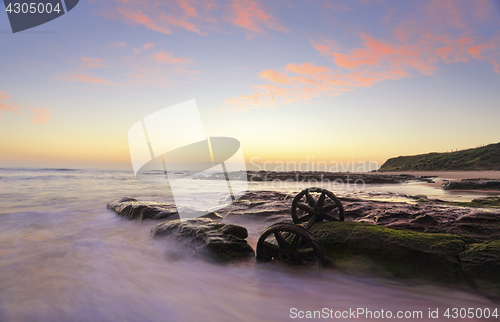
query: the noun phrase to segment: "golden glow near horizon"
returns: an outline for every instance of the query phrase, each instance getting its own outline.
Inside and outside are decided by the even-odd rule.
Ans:
[[[211,8],[192,2],[188,11],[176,2],[139,8],[136,2],[82,2],[69,16],[54,20],[42,27],[50,33],[1,34],[2,41],[0,67],[0,167],[30,166],[131,169],[127,138],[128,129],[140,119],[166,107],[196,98],[207,136],[232,136],[240,141],[247,164],[305,163],[344,167],[372,162],[381,165],[388,157],[471,148],[500,141],[500,91],[500,5],[494,1],[411,2],[389,1],[382,3],[349,3],[342,6],[304,3],[299,4],[236,0],[238,7],[217,0]],[[0,30],[10,30],[5,12],[0,12]],[[141,20],[134,15],[124,16],[122,12],[141,12]],[[176,25],[166,18],[166,11],[175,16]]]

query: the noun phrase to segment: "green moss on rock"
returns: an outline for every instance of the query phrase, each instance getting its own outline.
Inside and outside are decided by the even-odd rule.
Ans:
[[[464,252],[460,254],[461,267],[464,274],[475,280],[478,285],[483,289],[493,291],[498,294],[500,294],[500,240],[494,240],[470,245]]]
[[[350,222],[322,222],[314,225],[310,230],[324,247],[326,257],[332,262],[345,262],[351,260],[357,260],[361,257],[369,260],[382,267],[397,277],[408,278],[416,278],[439,281],[454,282],[466,280],[460,270],[458,255],[465,249],[468,244],[475,243],[474,239],[468,237],[448,234],[429,234],[391,229],[366,223]]]

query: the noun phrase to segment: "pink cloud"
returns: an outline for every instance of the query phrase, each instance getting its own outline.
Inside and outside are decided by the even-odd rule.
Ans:
[[[10,97],[5,91],[0,90],[0,116],[2,111],[7,111],[19,114],[21,114],[19,105],[15,103],[7,103],[4,101]]]
[[[105,9],[101,10],[102,15],[109,18],[120,20],[131,25],[136,25],[144,27],[154,31],[166,34],[172,34],[174,28],[182,28],[201,35],[206,34],[200,30],[200,24],[212,23],[217,20],[210,15],[210,11],[214,9],[213,0],[189,1],[191,0],[180,0],[165,2],[155,0],[151,1],[139,0],[133,1],[124,1],[105,6]],[[107,1],[108,4],[113,2]]]
[[[149,29],[162,33],[167,34],[171,34],[172,32],[168,27],[166,23],[158,19],[159,21],[152,19],[146,14],[142,13],[140,10],[136,11],[130,8],[119,7],[116,12],[118,18],[129,24],[134,25],[141,25]]]
[[[289,64],[284,67],[288,71],[294,72],[294,73],[299,74],[312,75],[310,76],[316,75],[320,73],[323,73],[328,72],[328,68],[327,68],[323,66],[316,66],[312,63],[304,63],[300,65],[293,64]]]
[[[259,75],[266,83],[253,87],[253,94],[235,97],[227,100],[226,104],[240,110],[263,107],[273,107],[299,102],[306,103],[317,97],[337,95],[342,92],[362,87],[369,87],[383,81],[398,80],[416,75],[436,75],[438,70],[445,64],[468,63],[483,61],[491,63],[495,71],[500,73],[500,33],[488,36],[480,29],[482,21],[490,19],[490,23],[499,23],[491,21],[490,4],[483,1],[439,0],[415,3],[416,9],[406,12],[398,11],[398,14],[390,13],[380,23],[392,33],[390,37],[378,38],[366,32],[359,32],[359,44],[346,49],[338,44],[336,40],[312,40],[311,43],[320,55],[330,60],[333,66],[319,66],[309,63],[286,65],[283,70],[265,69]],[[248,30],[260,31],[259,26],[246,21],[243,16],[241,22],[249,25]]]
[[[66,75],[56,74],[55,77],[61,80],[69,82],[78,82],[90,84],[107,85],[111,85],[114,83],[110,81],[105,79],[94,77],[89,76],[85,74],[76,74]]]
[[[427,1],[422,7],[423,13],[433,24],[438,25],[444,25],[448,27],[454,28],[465,29],[467,28],[467,23],[464,17],[466,13],[464,3],[463,1],[451,0],[434,0],[432,1]]]
[[[492,1],[490,0],[476,0],[474,1],[475,5],[473,11],[473,13],[474,17],[480,20],[486,20],[490,18],[491,17],[491,13],[495,11],[495,9],[492,5]]]
[[[188,30],[196,33],[200,35],[203,35],[198,26],[184,19],[178,17],[165,15],[162,15],[161,18],[166,21],[167,24],[169,24],[187,29]]]
[[[196,9],[195,9],[193,1],[183,0],[177,0],[178,5],[182,8],[183,13],[191,17],[196,17],[197,15]]]
[[[5,100],[11,97],[4,91],[0,90],[0,116],[2,111],[7,111],[15,113],[20,115],[23,114],[21,111],[23,109],[19,104],[15,103],[6,103]],[[48,123],[48,119],[51,117],[51,113],[50,109],[46,108],[38,108],[28,107],[33,113],[32,123],[39,124],[44,124]]]
[[[273,70],[265,70],[258,74],[262,79],[272,83],[254,86],[255,92],[250,95],[243,95],[226,100],[226,104],[238,110],[245,110],[263,107],[267,107],[272,108],[300,102],[308,102],[317,97],[324,96],[334,96],[338,95],[342,92],[352,90],[346,87],[353,86],[348,81],[346,75],[341,75],[333,73],[330,69],[324,66],[318,66],[310,62],[299,65],[291,64],[285,65],[284,72]],[[351,77],[351,81],[355,81],[355,77]]]
[[[152,55],[152,56],[157,62],[171,64],[181,64],[190,63],[191,59],[183,57],[179,58],[176,58],[172,56],[172,52],[167,52],[161,51]]]
[[[136,49],[138,48],[134,48],[134,52],[137,54],[138,54],[149,49],[150,48],[154,47],[154,43],[145,43],[140,47],[142,48]]]
[[[123,47],[127,45],[125,41],[121,41],[119,42],[113,42],[112,46],[115,47]]]
[[[230,27],[235,26],[252,32],[264,34],[266,30],[270,29],[284,32],[288,31],[260,1],[256,0],[228,0],[228,2],[219,0],[181,0],[163,1],[155,0],[149,1],[143,0],[117,1],[105,1],[105,8],[101,10],[101,14],[106,17],[120,20],[128,24],[141,26],[160,33],[169,34],[173,33],[175,29],[184,29],[205,36],[210,31],[226,32]]]
[[[286,75],[282,73],[272,70],[264,70],[259,74],[261,78],[265,79],[273,83],[282,84],[287,84],[291,83],[291,80],[287,79]]]
[[[260,3],[256,1],[246,0],[232,0],[229,6],[230,19],[233,24],[239,27],[252,31],[260,33],[264,33],[265,27],[283,32],[288,32],[287,28],[277,21],[271,13]]]
[[[52,115],[50,109],[46,108],[32,108],[33,115],[32,118],[32,123],[37,124],[47,124]]]
[[[189,69],[185,66],[192,63],[192,59],[185,57],[177,57],[170,51],[163,51],[144,53],[142,52],[155,47],[155,43],[145,43],[138,49],[136,48],[120,51],[119,55],[113,54],[113,58],[106,61],[113,61],[113,65],[119,74],[115,78],[119,81],[114,81],[104,78],[97,74],[90,75],[85,69],[105,66],[104,59],[92,58],[81,56],[79,68],[71,72],[61,73],[53,76],[62,81],[68,82],[107,86],[111,85],[128,87],[132,86],[145,84],[163,87],[170,86],[172,83],[196,78],[200,71]],[[98,87],[93,87],[90,89],[95,89]]]
[[[100,67],[107,67],[103,64],[104,60],[103,59],[92,57],[88,57],[82,56],[80,59],[81,64],[80,66],[81,68],[90,69]]]

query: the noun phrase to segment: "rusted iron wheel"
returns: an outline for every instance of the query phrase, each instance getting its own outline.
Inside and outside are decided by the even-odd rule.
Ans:
[[[298,265],[319,262],[325,265],[325,258],[323,249],[321,245],[311,233],[301,226],[290,223],[276,223],[267,228],[258,240],[256,254],[258,262],[267,262],[273,259],[282,261],[291,264]]]
[[[293,199],[291,211],[292,219],[295,224],[302,224],[307,222],[305,228],[308,229],[315,223],[323,220],[330,221],[344,221],[344,209],[340,201],[331,191],[320,188],[308,188],[303,190]],[[320,194],[318,198],[314,198],[312,194]]]

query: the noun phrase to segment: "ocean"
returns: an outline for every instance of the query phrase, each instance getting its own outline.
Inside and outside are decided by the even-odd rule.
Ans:
[[[254,260],[224,265],[208,263],[187,253],[172,240],[151,240],[150,231],[158,222],[150,221],[129,221],[106,209],[107,202],[127,196],[142,200],[167,201],[173,199],[161,178],[152,182],[136,181],[132,171],[4,168],[0,172],[0,321],[284,321],[311,318],[306,320],[379,320],[390,315],[411,321],[428,320],[429,313],[437,311],[441,318],[448,308],[494,308],[499,305],[472,291],[447,286],[376,276],[360,276],[318,267],[290,267],[277,263],[256,264]],[[394,186],[395,194],[387,187],[367,187],[363,190],[347,189],[337,192],[342,196],[363,195],[384,198],[405,198],[398,192],[402,185]],[[203,192],[195,181],[185,192],[185,200],[193,199],[193,192],[210,194],[213,204],[199,203],[196,207],[210,210],[225,202],[224,196],[205,186]],[[268,224],[250,222],[242,224],[249,229],[249,243],[255,248],[256,239]],[[275,189],[286,191],[298,191],[306,185],[289,184]],[[249,190],[270,189],[264,183],[249,183]]]

